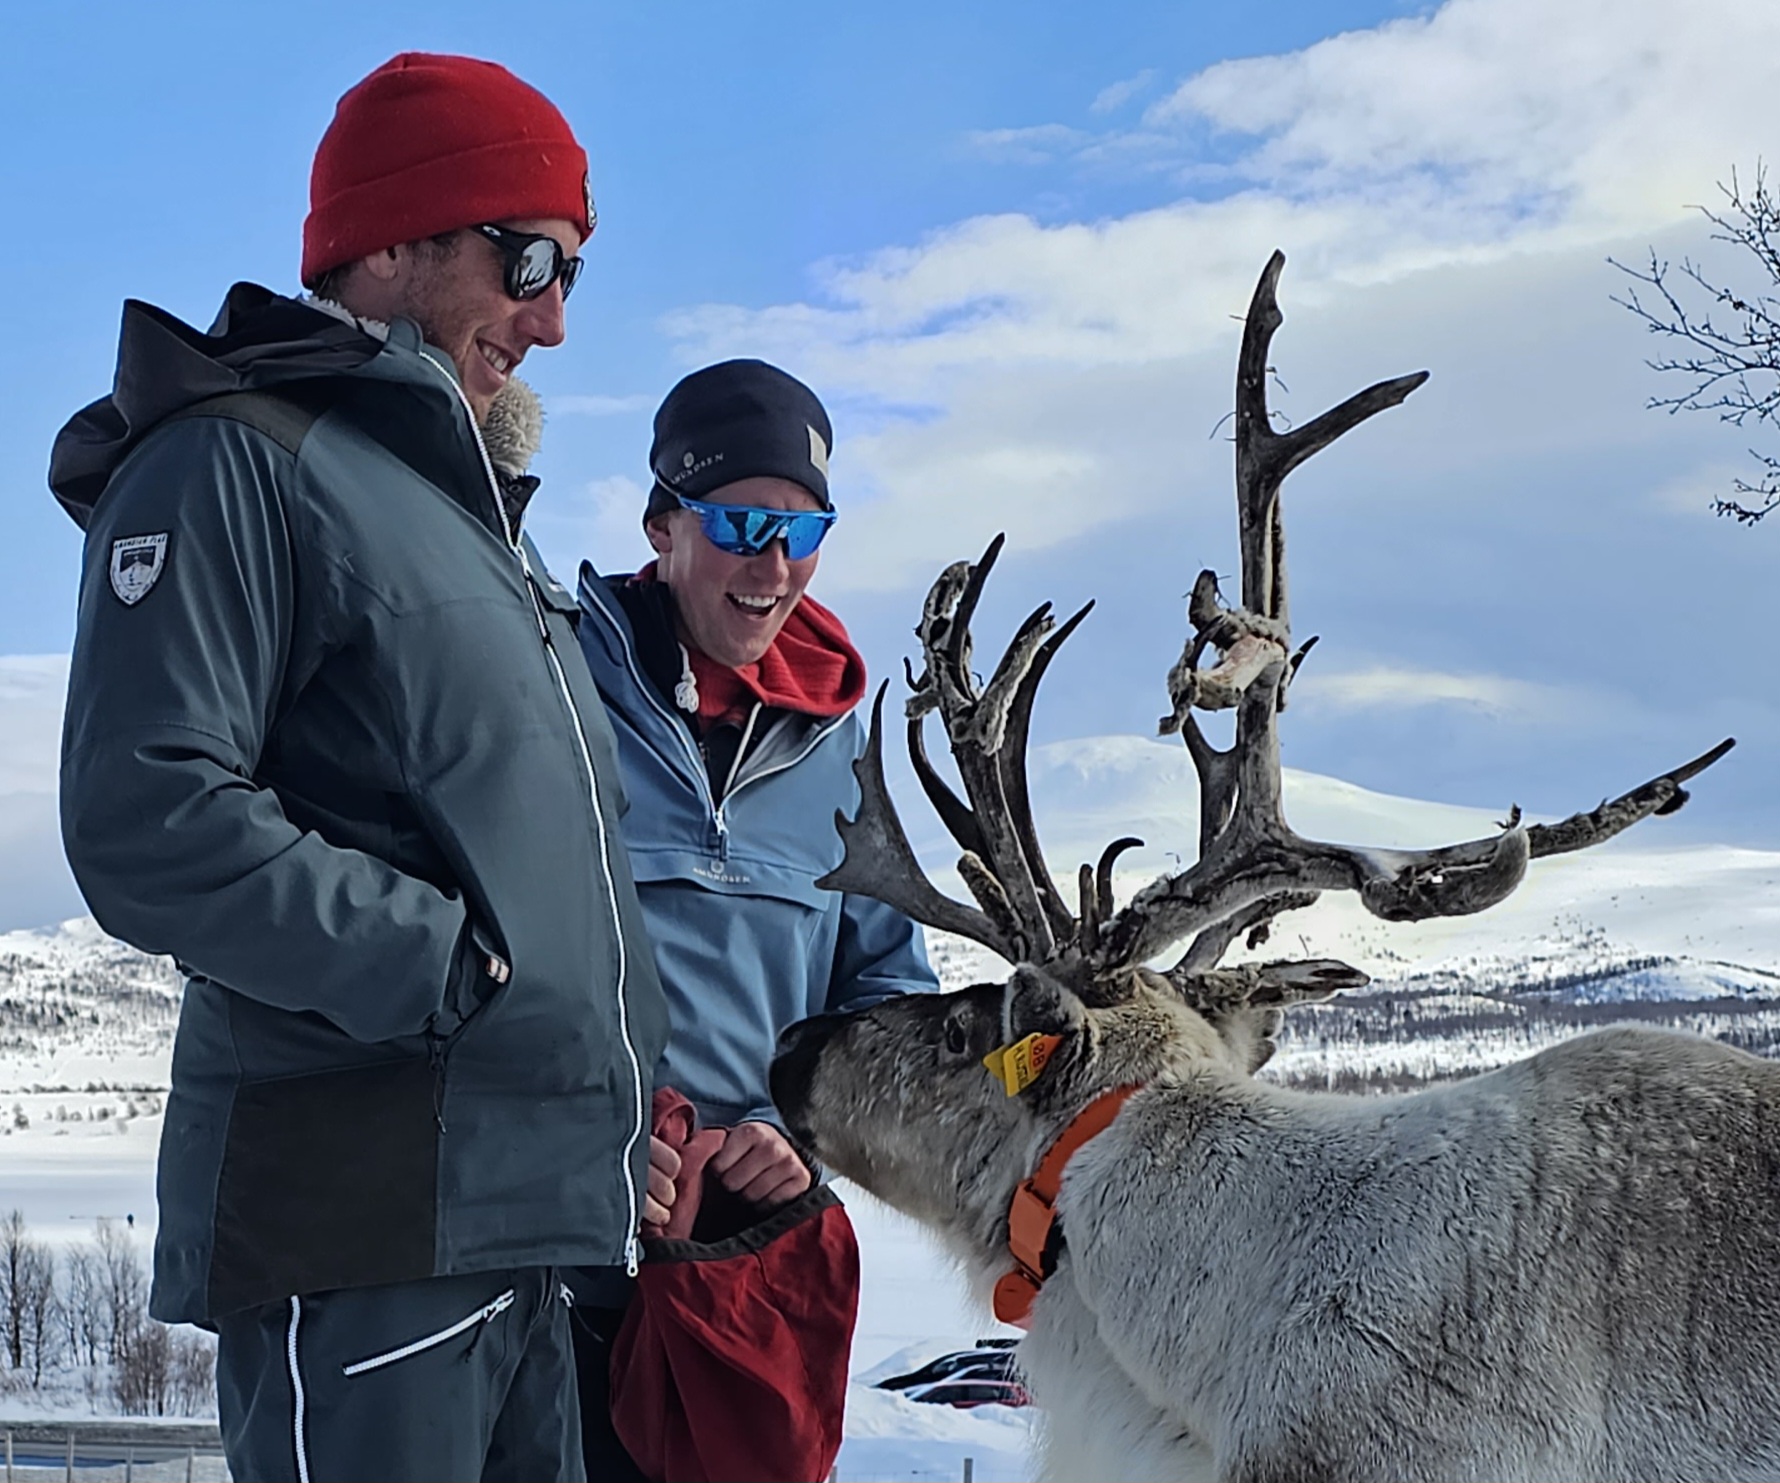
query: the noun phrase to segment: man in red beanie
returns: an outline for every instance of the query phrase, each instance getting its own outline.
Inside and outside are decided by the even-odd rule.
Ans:
[[[581,1479],[583,1471],[563,1268],[634,1275],[647,1182],[649,1075],[665,1043],[665,1010],[621,838],[612,728],[576,647],[574,598],[549,576],[519,526],[536,481],[525,473],[540,419],[515,369],[533,347],[555,345],[594,217],[584,153],[551,103],[499,66],[466,58],[403,54],[346,93],[316,155],[298,301],[239,283],[207,333],[134,301],[126,306],[115,391],[74,417],[56,441],[50,484],[87,536],[61,773],[64,846],[96,918],[117,937],[176,959],[187,974],[159,1167],[153,1315],[216,1329],[221,1424],[232,1475],[246,1479]]]

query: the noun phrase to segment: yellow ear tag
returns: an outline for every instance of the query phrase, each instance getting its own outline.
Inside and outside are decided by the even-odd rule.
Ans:
[[[1026,1090],[1039,1076],[1062,1040],[1060,1035],[1033,1033],[1012,1044],[995,1049],[983,1058],[983,1063],[1003,1086],[1007,1095],[1012,1097]]]

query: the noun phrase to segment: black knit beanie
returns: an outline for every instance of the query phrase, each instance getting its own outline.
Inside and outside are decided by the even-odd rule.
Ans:
[[[675,495],[698,500],[720,487],[749,477],[778,477],[806,487],[825,510],[831,508],[826,468],[833,440],[829,418],[813,391],[788,373],[759,360],[737,358],[690,373],[671,390],[655,416],[650,462],[654,480],[643,522],[678,507]]]

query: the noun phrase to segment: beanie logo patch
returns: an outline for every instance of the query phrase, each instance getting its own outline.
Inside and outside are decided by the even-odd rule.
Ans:
[[[810,463],[822,474],[825,480],[828,476],[828,449],[820,434],[814,426],[806,424],[809,437]]]
[[[682,456],[682,468],[666,482],[671,486],[676,487],[684,482],[687,478],[723,462],[725,456],[722,451],[700,457],[690,450]]]
[[[589,173],[584,171],[582,184],[585,204],[587,234],[591,236],[598,224],[598,216]]]

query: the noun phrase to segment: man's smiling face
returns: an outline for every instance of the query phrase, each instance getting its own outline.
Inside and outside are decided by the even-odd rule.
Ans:
[[[795,561],[788,558],[782,538],[754,557],[721,552],[703,535],[697,515],[679,508],[651,520],[646,533],[659,558],[658,576],[673,592],[684,639],[717,663],[733,668],[757,662],[769,648],[815,573],[819,552]],[[807,488],[783,478],[759,477],[736,481],[700,497],[704,502],[791,511],[817,511],[823,506]]]
[[[462,386],[478,423],[527,352],[534,346],[553,347],[564,340],[564,308],[560,282],[553,283],[533,300],[514,300],[505,291],[501,258],[492,244],[473,230],[458,234],[447,248],[427,250],[433,244],[416,244],[389,312],[415,320],[430,343],[450,356],[458,370]],[[567,220],[531,219],[496,223],[518,231],[555,237],[566,255],[574,255],[582,241],[579,229]]]

